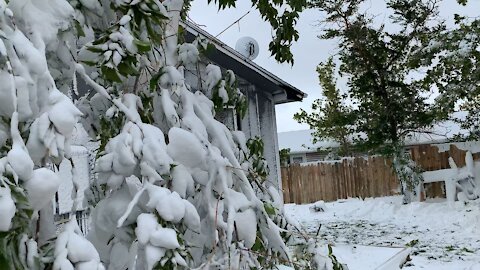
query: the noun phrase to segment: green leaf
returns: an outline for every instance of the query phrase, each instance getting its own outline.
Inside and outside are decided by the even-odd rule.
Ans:
[[[75,19],[73,21],[75,29],[76,29],[78,37],[85,37],[85,33],[82,27],[79,22]]]
[[[257,235],[255,242],[251,249],[253,251],[259,251],[264,249],[263,243],[259,236]]]
[[[81,61],[81,62],[89,66],[97,66],[98,63],[94,61],[90,61],[85,60]]]
[[[275,215],[276,212],[274,206],[269,203],[265,202],[264,205],[265,211],[266,211],[268,215]]]
[[[152,92],[157,90],[158,82],[160,78],[164,72],[161,69],[158,73],[154,74],[150,80],[149,87],[150,85],[150,89]]]
[[[102,66],[101,68],[101,72],[104,78],[112,82],[121,82],[121,79],[119,75],[115,69],[110,68],[106,66]]]
[[[417,239],[413,239],[415,240],[411,240],[408,244],[407,242],[406,246],[411,247],[412,247],[418,244],[419,240]]]
[[[134,39],[134,42],[137,47],[140,53],[141,52],[146,52],[150,51],[152,47],[151,48],[151,43],[145,41],[137,40],[139,39]]]
[[[117,67],[118,70],[121,75],[126,76],[135,76],[139,74],[138,70],[131,64],[133,63],[125,62],[121,62]]]

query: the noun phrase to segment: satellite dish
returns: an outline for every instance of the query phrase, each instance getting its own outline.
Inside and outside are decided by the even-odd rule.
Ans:
[[[254,59],[258,56],[259,52],[259,47],[258,42],[254,39],[250,37],[241,37],[237,42],[235,46],[236,51],[237,51],[244,56],[250,60]]]

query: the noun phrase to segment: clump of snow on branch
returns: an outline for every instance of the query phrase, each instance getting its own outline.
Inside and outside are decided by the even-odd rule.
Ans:
[[[104,266],[100,262],[100,258],[98,253],[94,246],[89,241],[84,238],[75,218],[72,218],[65,226],[63,232],[58,235],[55,246],[54,255],[55,259],[53,265],[53,270],[67,270],[71,269],[82,270],[105,270]]]
[[[13,226],[23,226],[23,230],[9,245],[28,246],[19,255],[26,262],[16,268],[91,269],[150,269],[160,265],[168,269],[252,268],[273,267],[281,261],[287,263],[291,262],[291,255],[282,236],[285,232],[285,219],[281,217],[281,201],[278,194],[259,183],[252,173],[246,138],[241,132],[232,132],[215,118],[216,110],[240,104],[243,96],[237,88],[234,74],[213,64],[199,65],[200,51],[207,50],[208,42],[201,36],[192,43],[179,44],[178,31],[184,1],[129,0],[99,1],[31,0],[7,2],[0,0],[0,22],[3,33],[0,44],[0,59],[5,64],[0,71],[0,116],[8,120],[0,122],[0,141],[7,149],[0,161],[2,176],[0,190],[0,231],[10,231]],[[98,196],[91,207],[91,227],[87,238],[83,237],[74,217],[68,221],[59,235],[55,239],[51,201],[62,181],[55,172],[47,167],[47,163],[54,167],[71,155],[70,144],[75,125],[80,118],[89,134],[100,142],[95,168],[98,178],[91,188]],[[80,98],[76,106],[65,93],[71,83],[77,80],[77,74],[94,93]],[[197,89],[192,88],[184,78],[188,68],[204,83]],[[53,256],[48,252],[54,244]],[[218,98],[221,104],[212,102]]]
[[[71,82],[74,64],[72,51],[68,41],[75,36],[71,34],[71,23],[74,16],[74,8],[65,0],[43,1],[12,1],[6,2],[2,0],[0,4],[0,26],[2,33],[0,40],[0,60],[2,64],[0,70],[0,116],[2,116],[0,127],[2,154],[0,161],[0,197],[1,219],[0,230],[8,233],[2,239],[2,253],[12,269],[38,269],[44,267],[46,260],[39,258],[44,255],[42,248],[48,248],[53,242],[46,241],[54,236],[55,230],[51,202],[62,180],[46,164],[56,164],[70,156],[70,140],[75,125],[82,114],[75,106],[70,98],[57,88],[57,82],[63,86],[62,82],[66,77]],[[79,263],[77,269],[94,269],[87,266],[81,268]],[[65,267],[56,269],[74,269]]]

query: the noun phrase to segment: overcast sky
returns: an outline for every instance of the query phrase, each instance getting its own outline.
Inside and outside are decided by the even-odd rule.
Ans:
[[[293,67],[288,64],[278,64],[270,54],[267,47],[272,35],[270,26],[260,18],[259,12],[251,8],[251,1],[243,0],[238,0],[236,8],[219,11],[213,4],[207,6],[207,0],[195,0],[192,4],[192,8],[189,15],[191,20],[200,25],[214,36],[218,34],[240,17],[251,10],[240,22],[221,34],[218,38],[231,47],[235,48],[235,43],[240,37],[249,36],[257,40],[260,48],[260,55],[253,61],[302,91],[307,93],[308,97],[302,102],[296,102],[276,106],[278,132],[294,130],[308,129],[308,125],[300,125],[293,118],[293,114],[302,108],[308,111],[312,102],[321,96],[321,90],[318,84],[318,78],[315,69],[320,62],[326,60],[330,55],[335,54],[336,43],[332,41],[326,41],[318,39],[319,29],[316,24],[321,17],[320,12],[313,10],[307,10],[303,12],[297,25],[300,36],[299,40],[292,47],[295,63]],[[454,12],[470,16],[480,16],[480,0],[470,0],[467,7],[463,7],[457,4],[455,0],[444,0],[441,6],[441,16],[452,19]],[[371,10],[381,18],[385,3],[381,0],[371,0]]]

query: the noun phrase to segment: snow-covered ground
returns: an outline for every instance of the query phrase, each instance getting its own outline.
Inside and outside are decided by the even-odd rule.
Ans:
[[[404,269],[453,270],[480,270],[480,200],[472,201],[466,203],[460,202],[449,203],[444,200],[436,199],[421,203],[414,203],[407,205],[402,205],[402,198],[397,196],[371,199],[353,199],[341,200],[325,204],[325,212],[315,212],[310,209],[312,205],[301,205],[289,204],[285,206],[286,214],[300,223],[309,233],[316,234],[320,225],[319,237],[324,239],[331,243],[342,243],[354,245],[395,246],[411,246],[411,261],[406,264]],[[373,270],[358,266],[349,265],[350,270]]]

